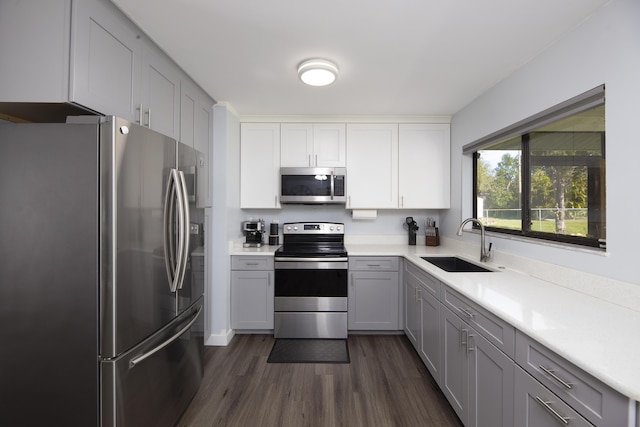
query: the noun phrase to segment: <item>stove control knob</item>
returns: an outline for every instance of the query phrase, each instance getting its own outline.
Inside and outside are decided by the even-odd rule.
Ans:
[[[337,231],[340,232],[341,231],[341,227],[339,226],[337,226]]]
[[[333,228],[335,227],[331,226],[329,227],[330,231],[333,231],[335,229]]]
[[[291,229],[290,225],[289,227],[288,225],[286,228],[287,231],[290,231]]]
[[[297,231],[298,229],[298,227],[296,226],[294,226],[294,231]]]

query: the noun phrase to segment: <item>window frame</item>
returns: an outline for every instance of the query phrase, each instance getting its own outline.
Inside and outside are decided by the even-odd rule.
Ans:
[[[487,231],[516,236],[594,248],[606,250],[606,238],[599,238],[583,236],[577,236],[531,230],[531,180],[532,164],[529,143],[530,134],[545,125],[573,115],[605,104],[604,84],[593,89],[499,131],[464,146],[463,154],[472,154],[472,182],[473,212],[477,214],[478,210],[478,152],[510,137],[520,137],[520,167],[521,199],[519,208],[521,209],[521,230],[496,227],[489,225],[483,226]],[[592,200],[599,200],[593,209],[598,209],[598,213],[601,217],[599,223],[606,229],[606,202],[603,210],[598,196]],[[606,161],[602,166],[603,172],[596,179],[596,186],[603,186],[606,194]],[[606,133],[601,131],[601,143],[602,155],[597,159],[606,160]],[[585,161],[585,167],[590,168],[589,161]],[[477,225],[473,223],[473,229],[480,229]],[[590,183],[587,187],[591,192],[592,188]],[[588,180],[592,179],[588,172]],[[588,209],[592,209],[590,201]],[[589,193],[588,200],[592,199]]]

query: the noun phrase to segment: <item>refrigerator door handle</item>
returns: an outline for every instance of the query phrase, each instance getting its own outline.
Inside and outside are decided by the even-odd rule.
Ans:
[[[164,215],[164,242],[165,264],[171,292],[175,292],[178,288],[182,274],[183,266],[185,258],[184,253],[186,250],[184,243],[185,227],[188,227],[188,222],[185,222],[184,193],[184,185],[181,184],[181,172],[175,169],[171,169],[168,180],[165,194]],[[178,242],[177,255],[175,251],[173,220],[174,216],[174,207],[177,203],[178,228]]]
[[[183,223],[182,230],[183,251],[180,255],[181,267],[179,271],[178,289],[182,289],[188,263],[190,240],[190,226],[189,197],[185,177],[183,172],[179,170],[180,183],[182,195],[182,201],[184,221]]]
[[[132,359],[129,363],[129,368],[134,368],[138,364],[164,348],[176,340],[194,324],[198,318],[203,307],[201,305],[192,319],[188,324],[175,334],[171,337],[162,343],[151,350],[136,357]]]

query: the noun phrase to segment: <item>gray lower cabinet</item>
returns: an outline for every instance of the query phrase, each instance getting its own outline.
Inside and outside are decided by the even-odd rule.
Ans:
[[[273,257],[261,256],[231,256],[231,328],[238,330],[272,330],[274,326],[274,272]]]
[[[348,330],[384,331],[391,330],[401,330],[401,316],[399,277],[399,257],[349,257],[349,266],[348,311]]]
[[[638,427],[636,402],[621,394],[545,347],[492,313],[410,263],[405,262],[403,285],[405,293],[405,332],[428,369],[437,381],[443,393],[464,425],[468,427],[500,426],[555,427],[562,425],[610,427]]]
[[[420,287],[418,283],[409,279],[405,271],[404,287],[405,313],[404,330],[406,335],[416,350],[419,351],[420,344],[421,326],[421,306],[419,294],[420,290]]]
[[[502,426],[506,427],[513,426],[513,414],[514,362],[467,323],[447,308],[443,307],[441,312],[442,338],[442,363],[441,389],[465,426]]]
[[[518,331],[516,338],[516,362],[550,395],[554,397],[553,404],[545,405],[541,402],[534,399],[538,405],[549,411],[548,405],[555,408],[559,405],[570,407],[595,426],[618,427],[628,426],[632,421],[629,415],[635,411],[633,401],[608,386],[524,334]],[[532,398],[520,392],[518,397],[520,406],[525,404],[522,400]],[[557,410],[558,413],[571,413],[564,410]],[[534,406],[527,402],[526,406]],[[553,419],[558,419],[555,413]],[[569,419],[574,416],[568,415]]]
[[[406,305],[405,316],[405,332],[436,382],[440,383],[441,354],[440,349],[440,317],[441,305],[438,298],[440,291],[440,282],[418,269],[410,263],[406,263],[404,271],[405,301]]]
[[[582,427],[593,426],[568,405],[518,366],[515,372],[515,426],[524,427],[555,427],[565,425]]]

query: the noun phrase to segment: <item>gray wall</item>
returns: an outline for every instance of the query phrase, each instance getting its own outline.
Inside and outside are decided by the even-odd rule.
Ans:
[[[593,16],[516,72],[486,92],[452,118],[452,186],[452,209],[440,213],[445,234],[455,238],[454,231],[461,219],[472,215],[471,157],[461,155],[463,145],[518,121],[601,84],[606,84],[607,254],[495,237],[491,237],[495,249],[509,252],[551,263],[640,285],[640,275],[637,270],[640,236],[640,226],[633,221],[636,213],[640,212],[640,198],[637,194],[640,147],[638,132],[640,89],[640,3],[636,0],[614,0],[604,6]],[[479,237],[467,234],[461,238],[476,242]]]

